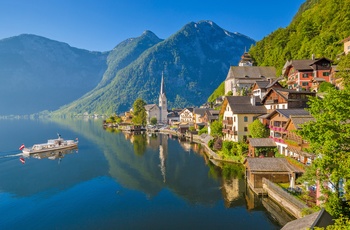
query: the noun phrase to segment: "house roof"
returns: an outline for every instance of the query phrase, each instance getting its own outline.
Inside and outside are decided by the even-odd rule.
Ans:
[[[247,158],[246,163],[247,166],[251,172],[284,172],[288,173],[295,172],[302,172],[302,170],[296,167],[291,164],[284,158]]]
[[[306,110],[302,108],[298,109],[277,109],[272,112],[265,117],[267,119],[269,119],[273,116],[278,113],[279,114],[286,118],[289,118],[294,115],[310,115],[309,111]]]
[[[234,114],[265,114],[267,110],[266,110],[265,106],[261,105],[252,105],[250,96],[227,96],[226,98],[231,109]]]
[[[249,141],[249,145],[253,147],[276,147],[276,143],[270,138],[249,138],[248,141]]]
[[[205,112],[209,109],[205,108],[194,108],[193,111],[194,114],[199,114],[200,116],[204,116]]]
[[[264,103],[268,97],[271,92],[272,94],[272,91],[275,91],[276,93],[277,94],[285,99],[285,100],[290,101],[299,101],[302,99],[293,99],[289,97],[290,95],[295,94],[304,94],[310,96],[315,96],[316,94],[315,92],[303,91],[298,91],[294,89],[276,88],[270,88],[262,100],[262,103]]]
[[[298,71],[313,71],[312,65],[322,60],[326,60],[330,62],[334,62],[333,61],[324,57],[316,59],[294,60],[286,61],[282,71],[283,76],[289,68],[293,67]]]
[[[302,218],[291,221],[286,224],[281,230],[301,230],[312,229],[315,227],[328,227],[326,226],[331,225],[334,223],[333,218],[323,207],[321,210],[312,214],[306,216]]]
[[[301,129],[301,125],[311,121],[315,121],[315,118],[314,117],[310,115],[306,115],[302,116],[303,115],[295,116],[292,115],[286,125],[286,127],[290,124],[288,123],[293,123],[294,125],[297,129]]]
[[[260,80],[271,78],[269,79],[276,78],[276,71],[275,67],[259,66],[231,66],[227,76],[226,80],[235,78],[236,79],[262,79]]]

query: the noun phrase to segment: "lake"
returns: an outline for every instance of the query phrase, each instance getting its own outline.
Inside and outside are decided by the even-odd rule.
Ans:
[[[200,145],[188,143],[167,135],[133,135],[113,130],[103,130],[102,120],[82,119],[47,120],[15,119],[0,120],[0,229],[145,229],[211,229],[215,228],[240,229],[280,229],[281,224],[290,220],[279,216],[281,212],[274,204],[264,198],[257,197],[247,188],[244,178],[244,170],[241,165],[225,165],[221,168],[212,164],[205,155]],[[25,163],[20,162],[19,148],[22,143],[29,147],[34,144],[57,138],[57,132],[65,139],[79,138],[79,149],[56,154],[47,154],[25,158]]]

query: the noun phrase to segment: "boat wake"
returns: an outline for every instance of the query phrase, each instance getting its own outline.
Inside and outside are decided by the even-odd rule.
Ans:
[[[24,154],[22,153],[13,153],[15,154],[10,154],[0,155],[0,159],[3,158],[9,158],[13,157],[24,156]]]

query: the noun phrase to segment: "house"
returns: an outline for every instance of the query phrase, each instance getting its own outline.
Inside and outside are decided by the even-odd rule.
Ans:
[[[179,113],[183,110],[181,109],[171,109],[173,110],[169,111],[168,116],[167,114],[168,124],[170,124],[171,125],[180,121]]]
[[[249,145],[248,150],[249,153],[248,154],[249,157],[272,157],[275,155],[274,151],[276,148],[276,143],[270,138],[249,138],[248,141]]]
[[[350,36],[346,38],[342,41],[344,44],[344,54],[347,55],[350,51]]]
[[[335,224],[332,216],[323,208],[319,211],[314,213],[298,219],[289,222],[280,230],[298,230],[313,229],[316,227],[324,229],[326,229],[327,226]]]
[[[285,127],[289,120],[291,116],[310,116],[310,114],[307,110],[303,109],[277,109],[265,116],[266,122],[269,126],[270,132],[270,137],[276,144],[279,153],[284,154],[285,154],[287,147],[287,145],[284,140],[286,138],[287,134],[287,130],[285,130]]]
[[[221,109],[219,114],[223,116],[223,126],[224,140],[228,140],[237,142],[240,141],[246,141],[249,133],[248,130],[248,125],[254,121],[258,117],[263,114],[266,114],[266,108],[260,104],[258,98],[251,96],[227,96],[224,101]]]
[[[279,77],[278,79],[267,81],[256,81],[253,85],[251,89],[253,95],[256,96],[260,97],[260,99],[262,99],[270,88],[283,88],[281,84],[277,81],[281,80]]]
[[[295,180],[297,176],[303,173],[303,171],[288,162],[286,158],[247,158],[245,163],[246,169],[247,184],[253,189],[251,190],[256,191],[263,188],[263,184],[262,179],[265,178],[269,180],[274,183],[288,183]]]
[[[204,121],[204,116],[207,110],[210,110],[206,108],[194,108],[193,111],[193,115],[194,125],[195,129],[199,129],[205,126],[207,124]]]
[[[192,124],[196,121],[194,121],[194,116],[193,112],[194,108],[186,108],[184,109],[180,112],[179,113],[180,120],[178,120],[182,123]]]
[[[219,120],[219,115],[220,111],[219,110],[209,109],[207,110],[206,110],[203,118],[203,122],[207,123],[207,124],[217,120]]]
[[[309,95],[310,96],[315,96],[316,94],[315,92],[301,91],[290,89],[286,89],[282,88],[280,89],[270,88],[261,102],[265,106],[269,113],[275,110],[276,109],[282,109],[303,108],[307,108],[308,106],[307,104]]]
[[[325,81],[328,82],[332,82],[330,77],[331,69],[331,64],[333,61],[323,57],[324,58],[316,59],[313,58],[309,60],[296,60],[286,61],[282,71],[283,76],[288,78],[287,85],[288,83],[288,89],[298,89],[303,88],[301,89],[310,90],[314,84],[311,82],[321,82]]]
[[[275,67],[257,66],[231,66],[225,81],[225,96],[231,91],[233,96],[243,95],[245,90],[246,93],[256,81],[264,81],[269,82],[271,78],[272,80],[276,79],[276,71]]]
[[[315,156],[314,154],[306,152],[305,149],[309,147],[309,143],[302,139],[296,132],[296,131],[301,129],[302,128],[302,124],[316,120],[310,115],[292,115],[289,119],[284,128],[286,131],[286,135],[284,139],[284,141],[287,145],[286,152],[285,150],[285,155],[293,158],[304,164],[311,164]]]

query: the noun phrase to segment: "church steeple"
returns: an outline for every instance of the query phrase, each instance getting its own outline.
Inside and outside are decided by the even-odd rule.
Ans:
[[[165,92],[164,83],[164,73],[162,72],[161,84],[160,91],[159,99],[160,117],[159,122],[163,123],[167,123],[167,113],[168,115],[167,106],[167,100]]]
[[[161,86],[160,91],[160,96],[164,94],[163,93],[165,94],[164,89],[164,74],[162,70]]]

